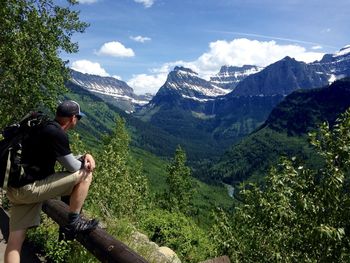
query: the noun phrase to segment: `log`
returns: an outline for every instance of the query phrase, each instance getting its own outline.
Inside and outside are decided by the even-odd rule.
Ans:
[[[79,233],[76,238],[82,245],[98,259],[102,262],[131,263],[146,263],[147,261],[142,257],[135,252],[122,242],[117,240],[100,227],[98,227],[92,231],[88,233]],[[42,210],[57,223],[61,226],[66,225],[68,221],[68,206],[61,201],[52,199],[44,202]]]

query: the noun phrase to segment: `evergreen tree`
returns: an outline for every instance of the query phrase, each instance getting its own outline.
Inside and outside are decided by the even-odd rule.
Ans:
[[[142,166],[139,162],[131,160],[129,149],[130,138],[125,127],[125,120],[118,116],[116,120],[116,128],[114,132],[107,141],[102,152],[97,157],[97,168],[92,186],[91,196],[90,201],[97,211],[102,212],[103,215],[108,217],[111,216],[119,218],[124,217],[134,218],[142,211],[147,203],[149,194],[147,178],[142,173]]]
[[[79,20],[79,13],[70,9],[76,4],[76,0],[67,0],[67,7],[55,5],[53,0],[1,0],[0,5],[0,91],[1,96],[0,103],[0,128],[17,118],[24,115],[29,111],[39,106],[45,106],[53,109],[57,104],[57,97],[65,91],[64,82],[69,76],[66,64],[59,56],[62,51],[69,53],[77,52],[79,46],[71,41],[72,35],[76,32],[83,32],[88,25]],[[16,105],[16,115],[12,110]]]
[[[167,167],[167,175],[166,180],[168,187],[166,194],[165,192],[166,207],[168,210],[173,211],[178,210],[185,213],[188,209],[191,199],[193,195],[193,187],[191,177],[191,172],[190,168],[186,166],[186,154],[182,148],[178,146],[175,153],[174,159]]]

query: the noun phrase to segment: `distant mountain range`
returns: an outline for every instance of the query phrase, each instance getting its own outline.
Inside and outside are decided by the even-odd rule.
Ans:
[[[332,55],[325,55],[321,61],[307,64],[287,57],[262,69],[253,66],[233,67],[223,67],[217,76],[227,76],[227,78],[214,77],[209,81],[202,79],[192,70],[181,67],[177,67],[168,75],[168,79],[149,103],[134,114],[143,120],[163,129],[175,136],[201,140],[204,145],[209,139],[214,144],[220,145],[235,142],[259,127],[266,119],[273,108],[286,96],[295,90],[304,89],[310,89],[325,86],[339,77],[349,76],[350,60],[350,47],[346,47],[336,54]],[[241,79],[237,83],[239,75]],[[235,76],[237,78],[229,78]]]
[[[125,82],[111,78],[95,76],[72,71],[72,78],[71,82],[95,94],[104,100],[122,109],[127,112],[131,112],[133,116],[181,140],[191,141],[191,147],[183,145],[187,152],[198,152],[202,148],[208,158],[220,155],[228,146],[244,137],[264,123],[274,107],[292,92],[301,89],[310,89],[324,86],[340,78],[350,75],[350,46],[346,46],[335,54],[327,54],[319,61],[311,63],[299,62],[292,58],[287,57],[264,68],[248,65],[241,67],[223,66],[218,74],[208,81],[199,77],[197,73],[190,69],[182,67],[176,67],[169,74],[165,83],[153,97],[138,97]],[[189,159],[194,157],[189,154]]]

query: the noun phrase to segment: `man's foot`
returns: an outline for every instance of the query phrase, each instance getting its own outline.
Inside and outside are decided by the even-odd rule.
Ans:
[[[96,228],[97,227],[99,222],[95,219],[89,220],[83,219],[83,218],[79,216],[77,219],[72,222],[67,224],[64,228],[64,231],[69,233],[71,234],[84,233],[89,232]]]

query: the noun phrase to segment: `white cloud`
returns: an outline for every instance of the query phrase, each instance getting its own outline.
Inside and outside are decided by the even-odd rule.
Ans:
[[[133,37],[135,36],[130,36],[130,39],[134,40],[134,41],[143,43],[147,41],[149,41],[152,39],[148,37],[139,36]]]
[[[101,67],[99,63],[95,62],[92,62],[88,60],[79,60],[73,62],[71,68],[82,73],[84,73],[102,76],[109,76],[109,74]]]
[[[190,68],[196,72],[202,77],[209,79],[209,77],[219,72],[222,65],[237,66],[241,66],[249,64],[264,67],[281,59],[287,56],[293,57],[297,60],[309,63],[310,62],[321,59],[324,53],[312,52],[308,52],[304,47],[297,45],[279,45],[274,41],[259,41],[242,38],[230,41],[218,40],[209,44],[209,51],[203,54],[198,58],[196,60],[187,62],[183,61],[170,62],[163,64],[160,68],[152,70],[155,71],[164,72],[167,70],[172,70],[173,67],[177,65]]]
[[[98,0],[79,0],[79,2],[78,0],[79,4],[90,4],[98,2]]]
[[[241,66],[248,64],[260,66],[264,67],[281,59],[286,56],[289,56],[305,62],[310,62],[322,58],[323,53],[309,52],[303,47],[299,45],[279,45],[274,41],[263,41],[251,40],[244,38],[239,39],[235,39],[229,42],[228,41],[220,40],[210,43],[209,46],[210,50],[200,56],[197,60],[192,62],[199,71],[198,73],[202,75],[214,74],[219,70],[222,65]]]
[[[110,42],[104,43],[98,52],[95,53],[99,55],[104,55],[116,57],[131,57],[135,56],[135,55],[134,51],[130,48],[126,48],[124,45],[117,41],[114,41]]]
[[[156,1],[154,0],[133,0],[137,3],[141,3],[142,4],[147,8],[151,7],[154,3]]]
[[[209,43],[209,50],[193,61],[177,61],[165,63],[158,68],[150,70],[153,75],[148,75],[144,74],[136,76],[128,82],[130,86],[137,89],[140,93],[149,92],[154,94],[162,85],[160,79],[165,80],[169,71],[173,70],[174,66],[182,66],[190,68],[199,74],[200,77],[207,79],[211,76],[218,73],[222,65],[237,66],[241,66],[249,64],[264,67],[281,59],[287,56],[294,58],[299,61],[310,62],[321,59],[324,53],[314,52],[309,52],[303,47],[297,44],[289,45],[280,45],[273,41],[264,41],[250,40],[245,38],[241,38],[230,41],[220,40]],[[153,80],[152,85],[150,80]]]
[[[155,94],[160,87],[165,83],[167,77],[167,73],[158,73],[160,74],[150,75],[144,74],[134,75],[133,78],[128,81],[127,82],[128,85],[133,88],[134,92],[137,94],[143,94],[148,93]]]

